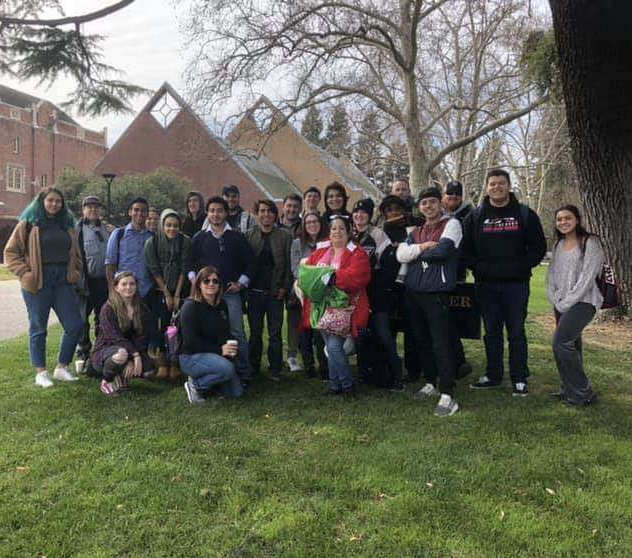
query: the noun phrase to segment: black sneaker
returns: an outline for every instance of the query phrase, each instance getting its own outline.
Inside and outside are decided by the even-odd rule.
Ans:
[[[397,380],[393,382],[393,386],[390,389],[391,392],[396,393],[400,393],[405,391],[405,387],[402,381]]]
[[[515,383],[514,386],[512,395],[515,397],[526,397],[528,394],[528,389],[526,383],[522,382],[518,382],[520,383]]]
[[[465,362],[458,366],[456,374],[456,379],[461,379],[467,376],[472,373],[473,369],[473,367],[467,362]]]
[[[585,407],[593,405],[597,402],[597,395],[593,394],[590,398],[581,402],[576,402],[566,398],[563,402],[564,405],[571,407]]]
[[[485,375],[478,378],[480,379],[475,383],[470,385],[470,389],[477,389],[481,390],[486,389],[491,389],[501,387],[501,382],[493,382],[488,378],[489,377]]]
[[[328,396],[338,396],[342,394],[342,390],[336,390],[329,388],[323,394],[323,395]]]

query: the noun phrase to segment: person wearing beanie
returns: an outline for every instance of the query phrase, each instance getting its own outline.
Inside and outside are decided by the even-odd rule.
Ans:
[[[443,214],[441,204],[442,193],[436,188],[427,188],[421,192],[418,198],[418,208],[426,219],[423,227],[416,227],[409,235],[406,241],[398,246],[396,255],[399,262],[409,264],[405,285],[413,333],[421,358],[426,383],[418,395],[423,399],[441,396],[435,409],[434,416],[445,417],[453,415],[460,408],[453,397],[455,384],[456,366],[450,342],[449,327],[450,322],[449,295],[455,288],[459,246],[462,239],[462,230],[459,221]]]
[[[370,282],[367,289],[371,311],[369,323],[369,330],[382,349],[387,355],[390,373],[393,379],[392,390],[403,391],[403,368],[401,359],[398,354],[395,339],[390,329],[390,322],[394,314],[396,299],[395,284],[398,268],[393,244],[383,230],[371,224],[375,205],[372,199],[366,198],[358,201],[354,205],[352,214],[353,228],[353,240],[366,251],[370,261],[372,273]],[[358,362],[360,371],[371,366],[371,362],[365,362],[362,338],[359,345]]]

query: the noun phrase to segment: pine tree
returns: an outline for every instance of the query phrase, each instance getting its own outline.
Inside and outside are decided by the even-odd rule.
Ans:
[[[316,106],[312,105],[308,110],[302,123],[301,129],[301,133],[307,140],[316,145],[321,146],[323,145],[323,140],[321,137],[324,127],[321,112]]]
[[[324,144],[326,150],[338,157],[342,155],[349,157],[351,156],[351,136],[349,128],[349,122],[346,110],[343,105],[337,105],[334,108],[329,120],[325,137]]]

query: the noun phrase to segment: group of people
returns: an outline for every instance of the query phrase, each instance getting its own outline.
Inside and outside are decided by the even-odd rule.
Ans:
[[[143,196],[133,199],[128,206],[129,224],[115,229],[103,222],[100,199],[86,196],[78,223],[66,206],[62,192],[53,186],[43,190],[24,211],[4,250],[5,265],[19,278],[29,318],[29,349],[38,387],[78,379],[69,366],[77,350],[76,369],[100,377],[100,390],[112,398],[129,389],[129,379],[139,377],[177,380],[184,374],[188,401],[198,404],[213,396],[239,397],[261,372],[265,321],[267,328],[268,378],[278,382],[284,365],[283,322],[287,324],[287,363],[290,370],[326,380],[330,396],[355,397],[356,382],[349,363],[349,353],[357,352],[359,373],[371,370],[375,346],[384,358],[392,391],[403,391],[405,381],[425,380],[417,395],[423,399],[438,398],[435,416],[451,416],[459,409],[454,393],[457,380],[471,373],[450,305],[450,297],[470,268],[475,278],[477,302],[485,329],[486,370],[470,387],[479,390],[501,387],[504,375],[503,332],[506,327],[513,396],[527,396],[529,374],[525,328],[531,271],[546,254],[546,241],[539,217],[512,194],[509,174],[501,168],[487,172],[485,198],[476,209],[463,200],[463,184],[451,180],[444,189],[426,188],[413,203],[408,181],[399,178],[377,209],[370,198],[358,200],[349,212],[346,188],[334,181],[322,193],[315,185],[302,194],[288,194],[279,208],[270,200],[258,200],[251,215],[240,206],[239,188],[232,184],[207,200],[198,192],[187,193],[185,217],[169,207],[159,214]],[[553,347],[562,388],[552,395],[570,405],[589,405],[597,399],[582,367],[581,332],[602,305],[595,279],[605,259],[599,238],[585,231],[577,208],[568,204],[555,212],[556,242],[548,274],[548,295],[557,319]],[[64,330],[52,379],[46,368],[47,317],[53,308]],[[404,333],[404,353],[401,359],[396,342],[397,330]],[[95,340],[91,343],[89,322],[93,315]],[[244,314],[248,320],[250,335],[245,337]]]

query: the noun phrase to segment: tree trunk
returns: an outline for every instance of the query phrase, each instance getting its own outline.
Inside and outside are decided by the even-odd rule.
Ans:
[[[574,162],[577,172],[579,189],[594,231],[601,236],[610,263],[621,286],[624,306],[628,309],[632,292],[632,224],[631,220],[632,150],[632,48],[630,24],[632,20],[632,7],[629,0],[549,0],[553,16],[553,23],[559,59],[561,79]]]

